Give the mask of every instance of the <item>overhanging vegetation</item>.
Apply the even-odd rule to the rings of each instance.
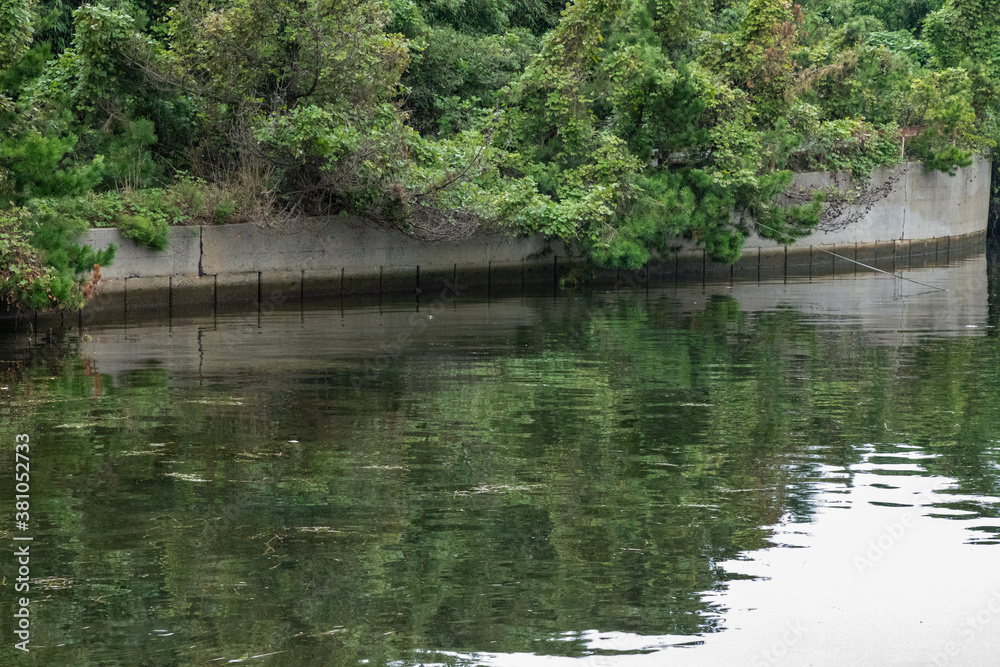
[[[572,242],[602,266],[636,268],[680,235],[699,241],[714,260],[735,262],[749,233],[786,241],[808,234],[819,220],[825,192],[778,203],[795,170],[849,171],[859,179],[876,167],[915,157],[932,169],[951,171],[995,146],[1000,16],[986,0],[809,0],[798,5],[778,0],[579,0],[564,7],[558,0],[185,0],[179,3],[144,0],[79,5],[59,0],[0,0],[0,128],[0,293],[7,302],[35,308],[82,306],[91,290],[94,269],[113,258],[78,247],[74,239],[85,226],[115,226],[149,248],[163,246],[167,224],[243,221],[348,213],[431,240],[459,239],[481,230],[545,234]],[[899,128],[916,128],[904,142]]]

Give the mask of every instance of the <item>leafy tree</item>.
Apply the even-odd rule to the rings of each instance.
[[[750,0],[746,14],[734,33],[713,35],[701,54],[701,61],[712,70],[722,73],[731,83],[747,93],[756,121],[764,125],[772,124],[787,111],[790,89],[796,64],[794,56],[799,47],[801,25],[803,18],[799,7],[785,0]]]
[[[462,238],[483,229],[559,236],[603,266],[634,267],[667,254],[677,235],[696,240],[717,260],[734,262],[751,231],[785,242],[809,232],[818,221],[823,195],[791,207],[778,204],[794,170],[847,170],[860,179],[874,167],[899,161],[898,127],[925,126],[908,150],[929,167],[950,172],[995,145],[1000,39],[993,3],[982,0],[725,0],[515,0],[222,0],[117,0],[91,5],[74,0],[0,0],[0,203],[34,215],[8,215],[33,250],[8,255],[32,281],[45,281],[36,266],[48,266],[82,290],[87,278],[77,262],[58,259],[76,252],[71,232],[86,224],[111,225],[154,248],[164,243],[168,223],[348,212],[425,239]],[[76,291],[48,291],[77,303]]]
[[[975,130],[975,113],[972,103],[973,96],[970,79],[966,71],[954,68],[930,74],[926,79],[914,81],[915,99],[922,111],[922,120],[927,126],[913,143],[912,149],[924,160],[928,168],[943,170],[953,175],[956,168],[971,165],[971,150],[967,150],[968,138]]]
[[[461,32],[451,27],[436,27],[423,29],[411,44],[419,40],[422,46],[411,51],[412,61],[402,80],[406,108],[410,125],[422,133],[441,136],[447,136],[468,127],[476,118],[491,113],[504,102],[504,90],[517,79],[531,61],[537,51],[539,40],[526,30],[514,31],[499,35],[476,36]]]
[[[1000,17],[997,12],[996,3],[989,0],[948,0],[942,8],[927,17],[925,30],[926,38],[931,45],[935,56],[944,66],[957,66],[965,63],[981,69],[994,79],[1000,74],[1000,56],[997,51],[1000,46]]]
[[[0,71],[16,63],[28,50],[31,44],[34,30],[33,25],[33,3],[29,0],[1,0],[0,5]]]
[[[172,14],[169,26],[171,73],[181,87],[218,104],[236,105],[249,99],[258,100],[266,111],[277,112],[306,103],[330,104],[338,110],[369,108],[391,96],[409,59],[403,38],[382,32],[391,17],[387,5],[379,1],[315,0],[310,2],[291,0],[239,0],[219,10],[197,0],[186,0]]]
[[[802,0],[801,4],[805,11],[817,21],[835,26],[845,25],[862,17],[870,17],[876,19],[889,31],[905,31],[914,36],[920,36],[925,18],[944,4],[944,0]]]

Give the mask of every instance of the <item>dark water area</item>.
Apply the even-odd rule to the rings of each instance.
[[[992,664],[1000,648],[1000,278],[990,252],[944,267],[906,272],[923,286],[876,274],[773,283],[584,292],[484,301],[470,298],[356,307],[300,308],[47,332],[11,332],[0,337],[0,498],[10,514],[0,524],[0,632],[1,664],[108,665],[266,664],[275,665]],[[14,649],[17,537],[30,536],[30,654]],[[22,531],[14,521],[16,435],[30,435],[30,518]]]

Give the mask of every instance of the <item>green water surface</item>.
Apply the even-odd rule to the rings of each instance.
[[[5,556],[0,556],[0,662],[56,665],[166,665],[247,663],[280,665],[557,664],[878,664],[878,654],[909,664],[957,664],[998,651],[1000,618],[989,602],[1000,587],[1000,339],[996,334],[996,293],[985,255],[944,269],[911,273],[947,293],[874,275],[785,284],[625,289],[540,296],[316,308],[290,306],[246,314],[6,333],[1,342],[0,504],[11,515],[0,522]],[[31,654],[14,650],[14,535],[31,535]],[[31,435],[31,520],[25,532],[13,524],[15,434]]]

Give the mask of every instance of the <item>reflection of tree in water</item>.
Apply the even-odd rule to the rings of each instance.
[[[988,337],[932,341],[910,348],[872,347],[858,330],[819,326],[790,309],[747,314],[729,297],[713,297],[698,309],[684,310],[674,296],[633,294],[609,300],[589,296],[537,307],[537,324],[484,334],[479,351],[467,344],[395,358],[370,382],[356,389],[349,373],[265,367],[205,378],[151,364],[111,378],[80,357],[70,339],[5,367],[4,443],[15,430],[37,433],[39,528],[56,548],[38,555],[38,577],[64,577],[74,585],[52,592],[38,630],[70,638],[73,664],[101,663],[109,650],[127,661],[163,664],[281,650],[290,664],[350,664],[406,658],[412,649],[535,651],[579,655],[588,650],[582,641],[554,641],[561,633],[590,630],[689,635],[722,629],[723,615],[703,598],[731,578],[719,563],[768,545],[769,527],[780,520],[809,521],[819,465],[844,467],[860,461],[859,444],[885,448],[904,441],[942,454],[920,462],[931,473],[955,478],[964,493],[997,494],[997,453],[988,444],[1000,425],[996,406],[998,354]],[[153,646],[140,639],[165,626],[175,634]],[[0,494],[11,492],[9,479],[1,479]]]

